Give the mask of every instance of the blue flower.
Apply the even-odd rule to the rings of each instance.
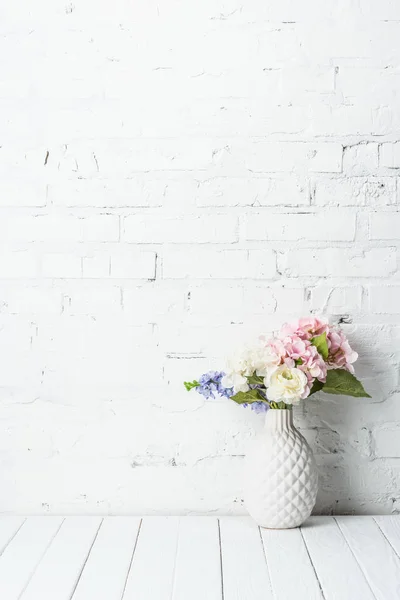
[[[210,371],[202,375],[199,379],[199,385],[196,387],[197,391],[207,399],[211,398],[215,399],[216,394],[225,397],[230,398],[234,393],[232,388],[226,388],[223,386],[221,381],[225,374],[224,372]]]
[[[267,404],[268,403],[260,402],[254,402],[251,404],[251,408],[254,412],[259,413],[263,413],[268,411],[269,407]]]

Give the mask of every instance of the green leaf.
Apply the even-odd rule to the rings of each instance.
[[[365,397],[369,398],[371,397],[365,390],[360,381],[351,373],[343,369],[335,369],[331,370],[328,370],[327,375],[326,382],[323,386],[323,391],[330,394],[353,396],[354,397]]]
[[[296,367],[303,364],[303,360],[300,358],[296,359],[295,358],[295,362],[294,360]]]
[[[200,385],[198,381],[194,380],[193,382],[184,382],[184,385],[187,391],[190,391],[191,389],[199,387],[199,385]]]
[[[246,392],[239,392],[230,398],[232,400],[239,404],[259,402],[260,400],[265,402],[265,398],[260,394],[259,390],[253,389]]]
[[[264,382],[264,378],[260,376],[253,374],[252,376],[248,376],[247,379],[249,384],[262,385]]]
[[[320,354],[324,360],[327,360],[329,352],[328,353],[328,348],[326,336],[326,332],[324,332],[324,333],[320,335],[315,337],[311,339],[311,344],[315,346]]]
[[[325,384],[321,382],[317,379],[315,379],[310,392],[309,396],[319,391],[324,390],[324,386]]]

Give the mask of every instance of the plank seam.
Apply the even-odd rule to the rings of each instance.
[[[71,594],[70,599],[71,600],[72,600],[78,586],[79,582],[81,578],[92,550],[104,521],[104,519],[102,518],[98,527],[95,535],[91,544],[88,552],[81,569]]]
[[[58,534],[61,528],[65,521],[65,518],[63,518],[60,524],[56,530],[54,534],[49,541],[40,557],[32,572],[28,578],[23,588],[18,596],[18,600],[22,597],[32,579],[45,555],[52,544],[55,538]]]
[[[308,557],[314,572],[320,591],[321,592],[322,600],[325,600],[325,595],[323,589],[322,584],[318,576],[315,566],[311,557],[310,552],[303,534],[302,529],[300,526],[299,531],[300,529],[300,534],[302,538]]]
[[[220,520],[219,518],[217,519],[218,529],[219,550],[220,558],[220,564],[221,584],[221,596],[222,600],[224,600],[224,582],[223,567],[222,552],[221,535],[220,524]]]
[[[170,597],[170,600],[173,600],[176,584],[176,568],[178,552],[180,539],[180,518],[178,522],[177,535],[175,549],[174,562],[172,578],[172,585]]]
[[[0,558],[4,552],[9,545],[21,529],[24,524],[25,524],[26,520],[26,518],[25,518],[15,531],[6,542],[0,552]]]
[[[338,528],[344,540],[355,560],[371,592],[373,597],[376,599],[376,595],[375,594],[361,565],[349,543],[345,535],[345,534],[341,528],[339,523],[336,518],[337,517],[332,517]]]
[[[264,543],[261,531],[261,529],[258,525],[258,530],[259,534],[264,557],[267,569],[268,576],[269,582],[270,590],[274,598],[276,598],[276,596],[275,592],[273,588],[270,570],[269,567],[266,553],[266,549]]]
[[[134,546],[133,548],[131,557],[127,573],[121,598],[121,600],[123,600],[123,599],[125,595],[127,584],[131,570],[134,558],[135,553],[137,546],[142,525],[143,519],[140,519],[140,520]]]
[[[392,550],[396,556],[396,557],[400,559],[400,556],[388,538],[382,529],[379,524],[376,520],[375,517],[372,517],[373,520],[377,526],[380,532]]]

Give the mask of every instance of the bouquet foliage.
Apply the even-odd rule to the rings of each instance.
[[[277,335],[269,339],[261,337],[256,347],[247,349],[229,363],[226,372],[212,371],[202,375],[197,381],[183,383],[187,390],[195,389],[206,398],[214,398],[215,394],[227,397],[239,404],[246,406],[251,405],[252,409],[258,412],[263,412],[269,409],[289,409],[295,404],[319,391],[331,394],[337,394],[358,397],[370,397],[359,380],[354,375],[354,364],[358,357],[357,353],[353,351],[343,331],[320,318],[308,317],[291,324],[285,324]]]

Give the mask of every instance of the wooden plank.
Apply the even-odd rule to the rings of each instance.
[[[374,517],[377,524],[381,530],[383,534],[391,545],[398,556],[400,557],[400,515],[395,515],[391,516],[382,516]]]
[[[372,517],[349,517],[336,517],[337,522],[360,566],[377,600],[391,600],[400,599],[400,560],[382,533]]]
[[[128,517],[109,517],[104,519],[72,599],[75,600],[121,600],[131,562],[140,524],[140,518]]]
[[[300,530],[299,528],[286,530],[273,530],[261,529],[261,532],[275,600],[287,600],[291,598],[298,600],[323,600],[321,588],[311,561]]]
[[[375,600],[373,593],[346,541],[335,521],[332,517],[312,517],[302,526],[301,530],[326,600]]]
[[[73,594],[102,520],[96,517],[68,517],[64,521],[60,529],[39,565],[21,598],[25,600],[70,600]]]
[[[33,574],[36,568],[59,529],[63,520],[57,517],[34,517],[27,519],[10,543],[8,544],[0,558],[0,598],[5,600],[17,600],[20,596]]]
[[[143,519],[127,583],[123,600],[170,600],[173,588],[174,573],[177,550],[179,523],[180,519],[176,517],[148,517]]]
[[[2,554],[7,546],[16,534],[24,522],[24,518],[18,517],[12,517],[9,516],[5,517],[0,517],[0,555]]]
[[[180,520],[179,527],[178,545],[175,568],[175,574],[173,588],[172,600],[222,600],[221,564],[218,520],[210,517],[185,517]]]
[[[270,580],[259,528],[250,518],[225,517],[220,519],[221,548],[224,600],[272,600],[273,597]]]

